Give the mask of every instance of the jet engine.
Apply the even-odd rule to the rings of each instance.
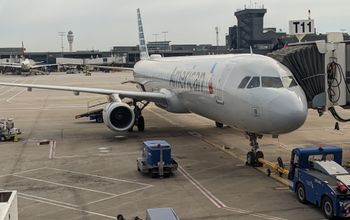
[[[111,102],[104,107],[103,114],[104,123],[108,126],[107,127],[114,131],[126,131],[131,128],[134,124],[135,120],[135,115],[133,110],[130,106],[125,103],[121,102]]]

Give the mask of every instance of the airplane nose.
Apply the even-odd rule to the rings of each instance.
[[[293,131],[297,129],[303,125],[306,119],[308,110],[307,107],[307,102],[304,94],[299,94],[294,93],[293,95],[290,94],[286,95],[282,95],[272,100],[269,107],[269,116],[271,125],[277,134],[283,133],[287,133]]]

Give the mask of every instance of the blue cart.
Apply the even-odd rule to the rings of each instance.
[[[178,165],[176,161],[172,158],[171,153],[171,145],[167,142],[163,140],[151,140],[147,141],[144,141],[143,144],[142,156],[137,159],[137,168],[140,172],[149,174],[153,177],[168,177],[177,169]]]
[[[322,147],[297,148],[292,151],[292,153],[288,178],[290,181],[290,187],[292,191],[296,193],[298,200],[302,203],[311,203],[317,206],[321,207],[325,217],[328,219],[334,219],[338,217],[350,217],[350,176],[347,170],[342,167],[342,149],[334,146],[326,146]]]

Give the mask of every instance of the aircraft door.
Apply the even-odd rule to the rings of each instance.
[[[224,98],[225,92],[224,88],[231,73],[233,69],[233,66],[231,65],[226,65],[223,71],[215,77],[213,78],[216,78],[215,96],[217,104],[224,104]]]

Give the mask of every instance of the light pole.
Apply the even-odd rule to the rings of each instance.
[[[157,33],[152,35],[156,36],[155,37],[155,42],[156,50],[158,50],[158,45],[157,41],[158,37],[160,34]]]
[[[216,26],[215,28],[216,36],[216,45],[218,48],[219,44],[219,27]]]
[[[63,43],[63,39],[65,35],[65,32],[58,32],[58,36],[62,37],[61,38],[61,49],[62,55],[63,57],[64,48]]]
[[[155,37],[155,41],[156,43],[159,35],[161,35],[157,33],[152,35],[156,36]]]
[[[165,50],[169,49],[167,47],[166,36],[168,32],[169,31],[162,31],[162,32],[164,35],[164,50]]]

